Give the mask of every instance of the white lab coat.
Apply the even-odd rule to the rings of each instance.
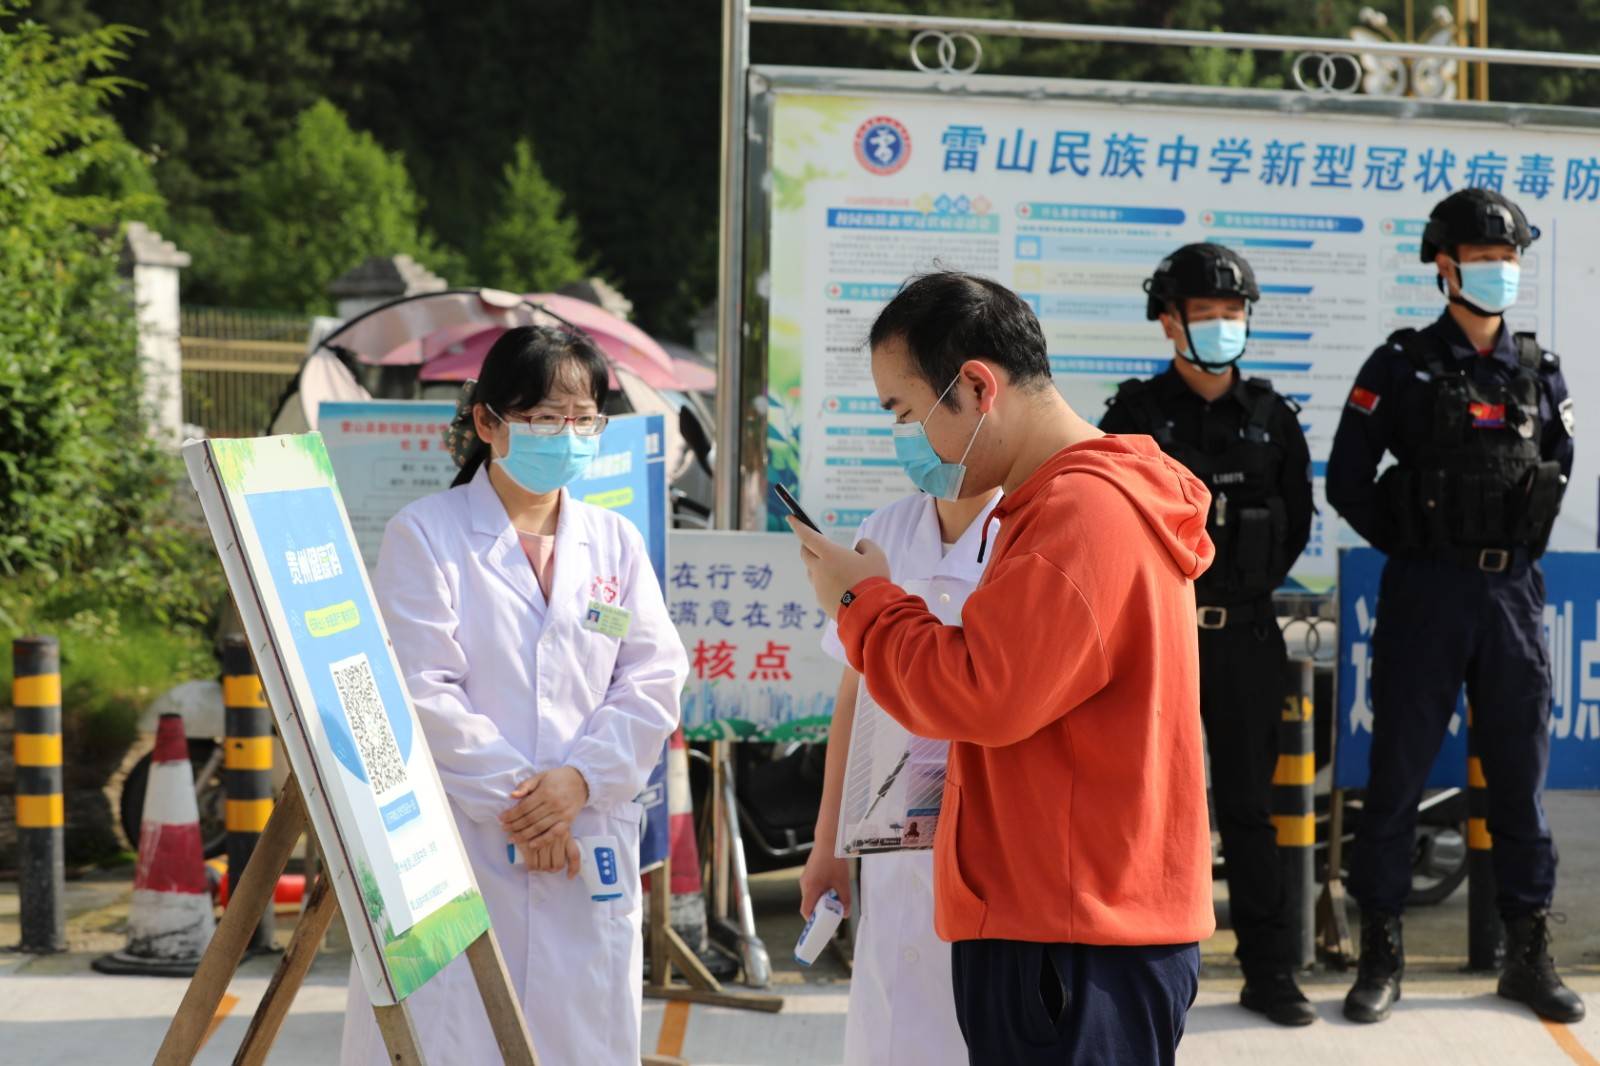
[[[845,1035],[845,1066],[967,1066],[967,1047],[956,1020],[951,973],[951,948],[933,932],[933,852],[925,850],[866,855],[861,859],[861,901]],[[933,498],[918,492],[869,515],[857,534],[885,550],[894,582],[925,598],[931,611],[950,624],[958,624],[961,606],[980,580],[984,565],[977,560],[984,525],[999,497],[994,498],[948,553],[944,552]],[[831,622],[823,640],[824,650],[843,664],[846,657]]]
[[[642,1002],[642,950],[638,855],[642,809],[635,801],[679,719],[679,697],[687,672],[687,657],[670,619],[642,537],[624,518],[562,495],[548,605],[485,467],[470,484],[428,497],[405,508],[387,526],[374,582],[379,604],[541,1060],[546,1066],[638,1064]],[[575,820],[574,835],[613,835],[619,840],[625,896],[617,901],[593,903],[581,877],[568,881],[564,873],[534,873],[508,860],[507,837],[498,820],[515,786],[532,774],[564,765],[577,767],[591,787],[590,803]],[[428,1063],[491,1063],[501,1061],[465,957],[457,959],[408,1000]],[[388,1061],[363,985],[352,968],[341,1061],[348,1066]],[[621,640],[583,627],[591,597],[631,610],[631,629]]]

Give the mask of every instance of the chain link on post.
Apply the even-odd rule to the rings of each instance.
[[[983,53],[981,43],[974,35],[963,32],[949,33],[936,30],[924,30],[915,35],[910,44],[910,56],[912,64],[920,71],[927,73],[966,75],[974,74],[981,64]],[[930,64],[923,57],[925,42],[935,42],[935,62]],[[970,47],[971,58],[969,63],[957,67],[956,61],[963,45]]]
[[[1363,72],[1360,60],[1355,56],[1343,53],[1304,52],[1296,56],[1291,65],[1291,74],[1295,83],[1301,90],[1320,95],[1351,95],[1356,93],[1362,84]]]

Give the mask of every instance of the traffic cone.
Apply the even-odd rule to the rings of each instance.
[[[274,890],[274,909],[299,908],[303,901],[305,892],[305,875],[284,873],[279,878]],[[216,905],[226,908],[230,895],[227,859],[226,855],[207,860],[206,865],[208,887]]]
[[[737,962],[709,948],[707,910],[701,875],[701,865],[694,822],[687,749],[683,735],[680,729],[672,735],[669,746],[667,768],[668,793],[671,912],[670,923],[689,948],[705,963],[716,977],[727,977],[736,972]]]
[[[699,938],[687,941],[692,948],[704,945],[705,913],[701,879],[701,869],[694,826],[686,743],[679,729],[672,734],[669,745],[667,771],[669,830],[669,848],[671,860],[670,886],[673,897],[674,926],[679,926],[680,897],[685,898],[684,910],[694,910],[687,898],[691,895],[699,899]],[[689,921],[685,925],[693,926],[692,915]]]
[[[126,949],[94,960],[93,969],[110,974],[192,975],[216,927],[208,888],[191,765],[189,761],[183,719],[178,714],[163,714],[159,722],[156,745],[146,791],[132,902],[128,918],[128,941]]]

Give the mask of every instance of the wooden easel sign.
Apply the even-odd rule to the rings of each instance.
[[[490,921],[376,604],[320,434],[192,442],[182,450],[242,619],[304,803],[285,802],[279,813],[308,820],[326,860],[326,875],[348,926],[352,949],[395,1062],[421,1060],[408,1024],[395,1024],[405,1012],[388,1012],[472,946],[472,965],[507,1061],[533,1063],[534,1054],[490,930]],[[238,960],[208,959],[193,984],[222,970],[224,986]],[[267,854],[265,835],[246,877],[287,858]],[[188,1061],[181,1049],[164,1047],[162,1061]],[[191,986],[190,995],[203,1002],[214,990]],[[230,951],[220,928],[212,949]],[[286,956],[279,978],[301,962]],[[331,901],[319,915],[324,929],[331,918]]]

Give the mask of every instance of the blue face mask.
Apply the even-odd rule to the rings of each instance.
[[[1187,354],[1190,361],[1209,373],[1220,375],[1227,373],[1244,354],[1248,333],[1248,323],[1242,319],[1219,318],[1198,322],[1188,323],[1186,327],[1190,347]]]
[[[569,428],[556,435],[535,434],[527,425],[509,421],[508,453],[504,456],[495,456],[495,460],[512,481],[530,493],[544,495],[561,489],[581,475],[598,453],[601,435],[578,436]]]
[[[944,462],[927,438],[924,427],[926,421],[894,425],[893,430],[896,458],[910,479],[920,490],[937,499],[958,500],[967,469],[964,464],[986,416],[986,412],[980,414],[980,419],[960,461],[953,463]],[[934,403],[933,410],[939,410],[943,400],[959,379],[959,374]]]
[[[1482,261],[1457,265],[1460,279],[1460,293],[1462,298],[1476,308],[1491,314],[1499,314],[1515,304],[1519,295],[1520,275],[1520,264],[1504,261]]]

